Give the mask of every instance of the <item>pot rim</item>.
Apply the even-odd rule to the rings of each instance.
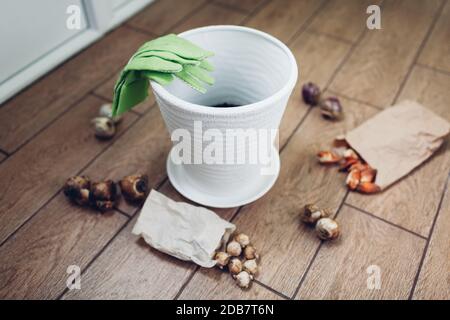
[[[282,98],[290,95],[296,83],[298,75],[298,70],[296,60],[290,49],[282,42],[276,38],[264,32],[252,28],[232,25],[217,25],[213,26],[202,27],[189,30],[179,34],[179,36],[188,35],[199,33],[222,31],[230,31],[250,33],[255,34],[266,40],[270,41],[281,49],[287,56],[291,65],[290,72],[290,76],[282,88],[270,96],[262,100],[249,104],[231,108],[216,108],[199,104],[192,103],[184,100],[172,94],[161,85],[153,81],[150,81],[153,90],[164,100],[175,106],[193,113],[213,115],[222,114],[235,114],[251,112],[273,104]]]

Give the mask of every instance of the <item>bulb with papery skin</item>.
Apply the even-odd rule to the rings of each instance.
[[[235,279],[238,286],[245,289],[246,287],[247,289],[250,285],[252,280],[253,280],[253,276],[249,274],[249,273],[245,271],[241,271],[240,273],[236,275]]]
[[[317,223],[315,229],[318,237],[323,240],[331,240],[335,239],[340,235],[340,231],[338,223],[334,220],[330,218],[321,218]]]
[[[234,238],[234,240],[240,244],[242,248],[244,248],[248,245],[250,244],[250,240],[248,236],[247,235],[243,233],[238,233]]]
[[[228,263],[230,259],[230,255],[228,253],[224,252],[217,252],[215,255],[216,266],[217,266],[221,269],[225,267]]]
[[[102,139],[109,139],[113,137],[115,135],[116,131],[115,125],[113,120],[107,117],[97,117],[92,120],[92,122],[94,126],[94,131],[97,138]]]
[[[255,247],[251,245],[248,245],[244,250],[244,255],[245,259],[250,260],[255,259],[259,259],[259,256],[257,252]]]
[[[241,254],[242,250],[241,246],[238,242],[234,241],[232,241],[227,244],[226,252],[231,256],[237,257]]]
[[[330,97],[321,101],[320,105],[321,111],[322,116],[327,119],[332,120],[337,120],[341,118],[342,116],[343,109],[339,99],[335,97]]]
[[[302,96],[305,103],[312,106],[316,106],[319,102],[320,101],[321,91],[319,87],[315,84],[311,82],[307,82],[309,83],[304,84],[302,88]]]
[[[234,276],[240,273],[241,272],[243,267],[242,262],[239,258],[235,257],[231,258],[228,264],[228,269],[231,275]]]
[[[251,259],[253,260],[246,260],[243,264],[243,270],[247,272],[251,275],[256,275],[258,272],[258,267],[257,263],[255,259]]]

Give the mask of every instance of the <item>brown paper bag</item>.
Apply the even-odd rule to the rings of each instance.
[[[432,155],[443,143],[445,136],[449,134],[450,126],[448,122],[416,102],[406,100],[381,112],[358,127],[345,135],[345,140],[369,165],[377,170],[375,183],[383,190],[406,175]]]

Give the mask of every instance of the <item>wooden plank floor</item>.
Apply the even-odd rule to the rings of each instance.
[[[450,122],[450,107],[449,0],[321,0],[209,0],[157,0],[123,24],[0,106],[0,291],[0,298],[65,299],[99,298],[178,299],[450,299],[450,180],[450,144],[448,140],[432,158],[388,190],[376,196],[366,196],[348,192],[339,173],[317,165],[315,151],[328,145],[332,138],[353,128],[383,109],[402,99],[415,99]],[[290,46],[299,64],[300,78],[286,110],[280,129],[281,171],[279,179],[269,193],[255,202],[239,208],[213,210],[251,236],[262,255],[260,274],[250,290],[240,291],[226,273],[213,269],[202,269],[190,263],[180,261],[152,249],[131,233],[139,208],[120,202],[115,210],[103,215],[69,204],[60,190],[67,176],[82,173],[97,179],[116,179],[135,172],[148,173],[151,187],[177,200],[188,201],[178,194],[167,179],[165,164],[171,143],[153,96],[126,115],[114,140],[99,142],[93,136],[88,124],[101,104],[110,102],[117,75],[132,53],[141,43],[160,35],[210,24],[241,24],[261,29],[278,37]],[[299,222],[298,215],[301,207],[309,201],[330,208],[342,226],[342,237],[334,243],[321,243],[311,230]],[[343,121],[332,123],[323,120],[317,109],[310,109],[301,101],[300,86],[310,79],[342,100],[346,115]],[[382,30],[369,30],[365,27],[366,7],[375,3],[382,5]],[[82,272],[82,290],[67,290],[68,265],[79,265]],[[380,267],[382,284],[379,289],[367,288],[368,267]]]

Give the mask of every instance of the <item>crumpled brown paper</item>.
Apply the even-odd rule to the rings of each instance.
[[[137,221],[132,231],[133,234],[142,236],[149,245],[158,250],[185,261],[192,261],[203,267],[212,267],[216,264],[213,258],[216,250],[227,242],[230,236],[236,229],[235,225],[221,218],[212,211],[205,208],[193,206],[187,203],[180,202],[176,202],[153,189],[145,202]]]
[[[446,121],[415,101],[406,100],[381,112],[358,127],[345,135],[345,140],[369,165],[377,170],[375,183],[382,189],[386,188],[410,172],[433,154],[439,148],[450,131],[450,124]]]

